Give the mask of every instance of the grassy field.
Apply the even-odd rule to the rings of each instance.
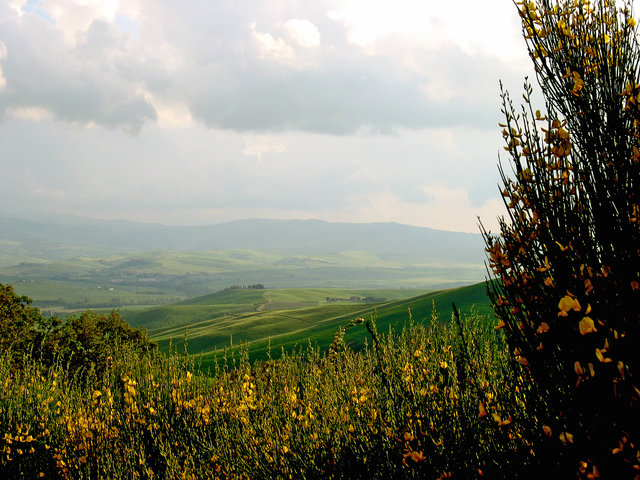
[[[20,294],[34,299],[34,304],[42,309],[44,313],[63,314],[85,310],[89,308],[94,309],[110,310],[114,308],[148,308],[157,305],[177,302],[185,298],[181,295],[157,293],[150,289],[145,292],[142,288],[135,291],[124,288],[98,285],[90,286],[82,286],[65,282],[58,283],[34,281],[28,281],[13,284],[16,291]]]
[[[403,299],[413,296],[423,291],[410,289],[382,290],[311,289],[242,289],[230,288],[207,295],[183,301],[173,305],[161,306],[143,311],[135,311],[127,312],[126,318],[131,325],[148,329],[153,336],[167,330],[194,326],[204,321],[213,322],[219,318],[243,314],[247,317],[253,314],[264,319],[291,314],[286,312],[308,308],[314,308],[321,317],[325,315],[322,310],[331,311],[331,307],[349,305],[355,310],[360,310],[373,303],[382,303],[397,299]]]
[[[420,289],[426,291],[477,282],[484,277],[483,265],[462,263],[443,266],[434,261],[427,262],[408,256],[389,257],[388,255],[357,251],[350,251],[304,255],[279,254],[252,250],[223,250],[219,251],[182,252],[162,251],[141,253],[136,255],[113,255],[103,258],[81,257],[59,261],[22,263],[18,265],[0,267],[0,283],[11,283],[18,292],[33,299],[35,305],[56,312],[65,312],[90,308],[121,308],[140,305],[165,305],[203,295],[235,285],[249,285],[260,283],[270,288],[287,288],[293,286],[308,288]],[[293,302],[304,302],[308,300],[300,299]]]
[[[229,289],[169,306],[160,307],[140,312],[124,313],[129,324],[147,328],[153,339],[165,350],[171,345],[178,350],[200,355],[204,368],[212,365],[215,357],[232,344],[249,343],[249,355],[251,359],[264,359],[270,356],[279,357],[283,348],[288,351],[312,343],[325,351],[339,329],[358,317],[368,319],[375,314],[379,331],[401,328],[411,317],[419,322],[430,318],[435,310],[441,313],[443,319],[449,318],[453,301],[462,312],[469,313],[473,306],[479,315],[490,315],[486,286],[482,283],[470,286],[416,295],[417,290],[365,290],[313,289]],[[357,350],[362,347],[367,335],[363,325],[346,332],[345,341]]]

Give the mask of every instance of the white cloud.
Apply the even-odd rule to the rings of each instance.
[[[503,206],[498,198],[487,200],[480,205],[476,205],[472,203],[466,190],[461,188],[453,188],[442,186],[429,186],[422,189],[429,198],[419,202],[412,202],[404,200],[396,193],[389,190],[351,197],[348,204],[338,212],[326,213],[331,219],[340,221],[363,222],[390,221],[451,231],[478,233],[478,216],[487,229],[497,231],[497,216],[503,213]]]
[[[404,127],[417,128],[439,125],[486,125],[499,76],[511,76],[513,69],[489,49],[468,52],[463,41],[467,32],[468,15],[457,20],[463,30],[452,37],[437,32],[452,29],[441,25],[451,7],[400,0],[395,2],[348,0],[335,7],[331,0],[325,0],[313,5],[294,1],[275,5],[266,2],[248,10],[242,3],[196,1],[188,10],[170,1],[128,0],[42,0],[38,11],[33,3],[23,19],[10,21],[2,40],[17,55],[2,64],[2,77],[12,94],[0,98],[0,110],[28,104],[48,110],[58,119],[72,123],[117,126],[136,132],[151,122],[184,128],[197,121],[213,128],[263,132],[295,130],[349,134],[367,129],[372,135]],[[495,8],[495,1],[482,8],[473,3],[455,8],[484,14],[475,21],[480,26]],[[358,46],[344,39],[361,36]],[[483,36],[470,43],[482,46]]]
[[[43,0],[0,5],[0,166],[5,173],[0,190],[0,205],[53,207],[82,214],[161,220],[167,211],[182,223],[204,223],[247,216],[299,217],[351,221],[395,221],[475,232],[475,214],[490,218],[497,194],[496,152],[500,149],[498,77],[519,88],[523,74],[509,49],[517,49],[517,14],[512,4],[501,0],[449,2],[334,0],[271,2],[193,0],[189,6],[170,0],[134,0],[106,1]],[[52,195],[52,205],[31,192],[62,192],[74,185],[68,196]],[[19,189],[25,178],[32,179],[29,189]]]
[[[320,46],[320,33],[316,25],[315,25],[310,21],[306,19],[289,19],[284,23],[284,27],[288,34],[301,46],[309,48]]]
[[[92,7],[97,12],[99,16],[105,19],[112,21],[115,17],[119,4],[119,0],[74,0],[79,5]]]
[[[255,30],[255,23],[252,27],[252,35],[258,45],[260,58],[272,59],[276,61],[288,64],[292,63],[295,55],[295,50],[281,38],[276,38],[271,35],[271,33],[262,33]]]
[[[157,116],[157,124],[160,128],[173,129],[183,129],[193,127],[194,123],[192,115],[187,105],[183,102],[164,99],[145,90],[142,94],[149,104],[153,106]]]
[[[450,81],[448,81],[444,78],[433,78],[427,79],[425,83],[419,89],[424,92],[427,97],[431,99],[436,103],[445,104],[455,98],[458,93],[455,89],[455,85]]]
[[[0,62],[4,61],[7,57],[7,48],[5,44],[0,40]],[[3,73],[3,71],[1,65],[0,66],[0,90],[4,88],[6,85],[6,79]]]
[[[245,147],[242,151],[243,154],[249,156],[256,156],[258,163],[261,163],[265,153],[281,153],[287,151],[287,145],[282,140],[270,135],[248,135],[246,140]]]
[[[24,14],[24,8],[27,3],[27,0],[14,0],[9,3],[9,7],[21,18]]]
[[[17,119],[37,122],[51,117],[51,112],[43,108],[37,107],[23,106],[21,107],[16,107],[8,109],[7,113],[13,117]]]
[[[347,27],[349,41],[362,47],[371,48],[375,47],[377,42],[384,41],[387,37],[395,35],[412,44],[419,43],[429,48],[436,48],[443,45],[454,44],[471,54],[495,55],[503,58],[507,56],[520,59],[524,58],[518,17],[512,4],[499,0],[455,2],[427,2],[420,0],[398,0],[391,2],[384,0],[344,0],[329,12],[330,17],[343,23]],[[384,48],[383,43],[377,48]]]

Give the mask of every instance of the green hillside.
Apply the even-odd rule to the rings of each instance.
[[[35,305],[58,312],[91,308],[121,308],[140,305],[164,305],[199,296],[234,285],[250,285],[258,283],[277,289],[295,286],[302,288],[347,289],[356,287],[367,289],[419,289],[425,291],[473,283],[482,279],[484,271],[481,263],[452,263],[444,265],[432,259],[358,251],[323,252],[307,255],[293,255],[244,250],[189,252],[159,251],[128,255],[114,255],[103,258],[80,257],[58,261],[25,263],[9,266],[0,266],[0,282],[15,285],[16,291],[33,299]]]
[[[444,321],[450,318],[452,301],[464,313],[468,313],[473,306],[479,314],[489,315],[491,312],[484,282],[470,286],[433,292],[415,296],[416,290],[373,290],[298,289],[266,290],[238,289],[227,290],[177,304],[134,314],[127,318],[132,325],[141,325],[149,328],[151,336],[164,350],[171,344],[181,352],[184,348],[185,334],[187,339],[187,350],[193,354],[201,354],[204,367],[210,365],[216,352],[228,347],[232,341],[234,345],[248,343],[251,359],[266,358],[269,341],[272,356],[278,356],[282,348],[286,350],[306,345],[309,340],[323,348],[329,347],[336,330],[358,316],[367,319],[376,314],[379,331],[383,332],[408,320],[410,311],[415,322],[431,316],[434,306]],[[368,335],[363,324],[347,332],[345,340],[355,348],[362,346]],[[366,303],[366,297],[385,301]]]
[[[360,289],[356,290],[307,288],[303,289],[270,289],[228,288],[217,292],[166,306],[160,306],[143,311],[124,311],[125,316],[131,325],[148,329],[152,335],[172,328],[188,326],[204,321],[237,314],[296,310],[307,307],[320,307],[338,304],[356,304],[360,310],[366,305],[411,297],[424,291],[413,289],[399,289],[377,290]]]

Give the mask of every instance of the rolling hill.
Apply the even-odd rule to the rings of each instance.
[[[53,217],[45,221],[1,217],[0,223],[0,283],[12,283],[18,292],[34,299],[36,305],[54,312],[67,312],[74,309],[164,305],[237,285],[263,284],[270,288],[302,287],[383,289],[414,288],[429,290],[472,284],[485,277],[483,244],[480,235],[441,231],[392,223],[355,224],[326,222],[315,220],[246,220],[201,227],[180,227],[117,221],[103,221],[70,217]]]
[[[474,285],[406,297],[416,291],[396,291],[393,298],[393,291],[298,289],[271,290],[231,289],[173,305],[133,314],[126,317],[131,325],[148,327],[152,337],[164,349],[168,349],[170,344],[179,351],[183,351],[186,337],[188,351],[193,354],[201,354],[204,367],[211,366],[214,356],[230,344],[248,343],[250,358],[265,359],[269,350],[274,357],[283,349],[287,350],[306,345],[310,341],[322,348],[328,348],[336,331],[357,317],[368,319],[375,314],[378,330],[382,332],[400,326],[409,319],[409,310],[414,321],[421,321],[431,316],[434,307],[444,322],[450,318],[452,301],[463,313],[469,313],[473,307],[478,314],[490,316],[491,312],[484,282]],[[346,340],[355,348],[360,348],[368,335],[363,324],[347,332]],[[369,303],[364,299],[377,296],[378,303]]]

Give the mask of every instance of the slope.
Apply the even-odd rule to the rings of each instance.
[[[187,343],[186,350],[193,354],[201,354],[204,367],[211,366],[215,356],[223,349],[233,344],[247,343],[251,359],[264,359],[269,355],[278,356],[282,349],[287,350],[307,345],[309,341],[323,349],[328,348],[337,330],[348,324],[351,319],[358,317],[368,319],[375,314],[378,330],[383,332],[391,328],[397,328],[409,319],[409,311],[414,321],[421,321],[431,316],[433,309],[441,313],[441,318],[444,322],[450,318],[452,301],[462,312],[469,313],[474,306],[477,313],[488,316],[491,312],[484,282],[471,286],[423,294],[409,298],[392,300],[368,306],[360,302],[320,303],[314,306],[301,308],[231,313],[176,326],[165,326],[151,331],[152,337],[164,350],[171,344],[181,352],[185,347],[184,342],[186,336]],[[362,324],[348,331],[345,340],[356,348],[361,348],[368,334]],[[184,305],[190,309],[194,305]]]

